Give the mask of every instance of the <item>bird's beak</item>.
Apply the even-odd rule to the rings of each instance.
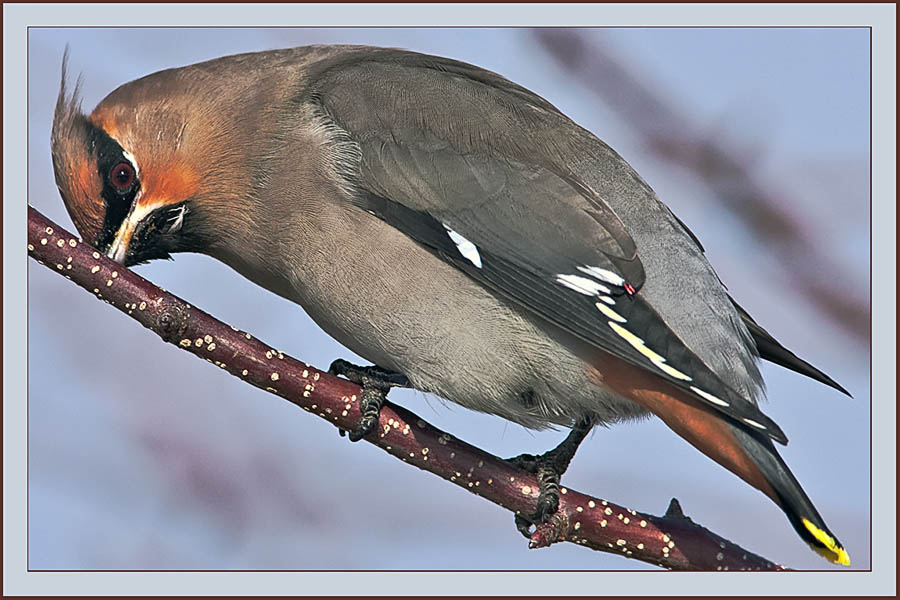
[[[150,214],[157,209],[163,206],[163,202],[140,203],[142,193],[139,191],[135,196],[130,209],[126,217],[120,226],[112,243],[106,253],[107,257],[121,264],[124,264],[127,253],[132,241],[133,236],[140,223]]]
[[[117,232],[113,242],[108,249],[106,253],[107,257],[121,264],[124,264],[125,257],[133,235],[137,225],[141,218],[139,201],[142,193],[138,191],[133,200],[127,216],[122,222]]]

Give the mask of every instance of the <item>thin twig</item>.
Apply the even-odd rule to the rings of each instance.
[[[247,333],[225,324],[110,260],[29,206],[28,252],[36,261],[61,274],[158,334],[162,339],[211,362],[252,385],[267,390],[347,431],[353,428],[360,416],[358,402],[360,387],[291,358]],[[784,570],[781,566],[745,550],[698,525],[673,508],[661,517],[642,513],[563,488],[558,512],[550,522],[536,529],[530,546],[540,547],[564,540],[599,550],[622,555],[669,569],[688,570]],[[435,428],[411,412],[387,402],[382,410],[377,432],[365,439],[400,459],[436,475],[516,513],[529,514],[534,510],[539,488],[535,476]]]

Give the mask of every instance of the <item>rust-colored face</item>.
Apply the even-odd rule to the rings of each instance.
[[[64,58],[63,79],[57,103],[52,132],[52,153],[57,185],[70,215],[83,238],[111,258],[128,266],[177,252],[226,253],[243,246],[256,223],[253,211],[261,210],[258,193],[267,184],[274,143],[281,143],[284,108],[292,112],[294,105],[282,101],[296,93],[289,77],[266,75],[264,86],[255,72],[249,74],[240,61],[203,64],[160,71],[121,85],[104,98],[88,116],[80,110],[77,87],[71,94],[66,91]]]
[[[142,143],[140,131],[136,128],[138,107],[128,108],[115,105],[105,108],[103,103],[88,117],[78,107],[77,88],[70,98],[66,93],[64,72],[52,133],[52,152],[57,185],[70,215],[83,238],[116,261],[127,266],[155,258],[166,258],[173,252],[193,249],[193,242],[185,231],[186,215],[191,211],[189,202],[197,193],[199,179],[194,169],[172,151],[164,151],[164,139],[158,138],[155,145]]]

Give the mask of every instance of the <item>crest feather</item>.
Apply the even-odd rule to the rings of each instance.
[[[68,211],[79,232],[86,241],[92,242],[102,227],[104,210],[101,196],[102,184],[94,166],[93,153],[90,146],[89,123],[81,108],[81,91],[83,78],[79,75],[73,88],[69,91],[68,73],[69,49],[67,45],[62,60],[60,88],[55,110],[51,136],[51,153],[57,186]]]

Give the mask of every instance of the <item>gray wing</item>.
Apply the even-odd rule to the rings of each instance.
[[[304,97],[358,146],[361,158],[353,183],[357,193],[355,202],[471,276],[476,281],[606,352],[664,377],[706,405],[739,423],[785,443],[786,436],[754,403],[734,391],[680,340],[639,293],[646,277],[633,238],[610,206],[573,173],[584,152],[605,153],[613,160],[622,159],[542,99],[496,75],[462,63],[394,50],[349,56],[322,67]]]
[[[853,397],[848,391],[829,376],[785,347],[766,330],[755,321],[752,316],[729,295],[730,300],[756,345],[760,358],[781,366],[820,382],[841,392],[848,396]],[[706,252],[697,236],[689,229],[685,223],[670,211],[670,213],[682,229],[693,241],[701,252]]]

